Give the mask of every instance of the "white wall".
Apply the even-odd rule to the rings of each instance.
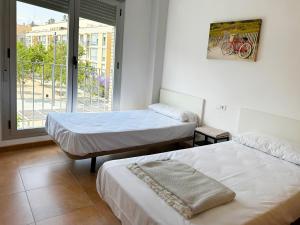
[[[168,14],[169,0],[153,0],[152,14],[151,37],[150,42],[150,49],[151,53],[149,63],[149,76],[150,80],[148,104],[158,102],[159,100],[159,96],[161,87],[163,72],[163,67],[165,50],[166,34]]]
[[[236,133],[240,107],[246,107],[289,117],[300,120],[300,47],[299,43],[300,33],[300,0],[250,0],[170,0],[164,69],[162,87],[202,97],[206,99],[206,106],[204,122],[209,125],[228,130]],[[227,21],[247,19],[254,19],[262,18],[263,22],[257,63],[234,61],[206,60],[209,30],[209,26],[211,22]],[[226,113],[215,109],[220,104],[229,106]]]
[[[145,108],[152,100],[153,96],[158,97],[161,83],[164,53],[165,35],[168,7],[168,0],[126,0],[124,33],[123,54],[123,61],[121,89],[121,97],[120,106],[121,110]]]
[[[122,74],[120,107],[122,110],[126,109],[141,108],[145,107],[148,94],[149,78],[148,80],[149,72],[148,68],[149,62],[150,38],[152,5],[152,1],[146,0],[126,0],[124,32],[123,53],[123,61]]]

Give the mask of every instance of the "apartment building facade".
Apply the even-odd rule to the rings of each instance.
[[[80,19],[79,26],[79,46],[84,49],[84,55],[79,58],[79,60],[88,62],[93,68],[100,69],[102,74],[111,74],[111,69],[113,68],[114,36],[114,27],[89,20],[85,19]],[[18,40],[23,42],[27,47],[37,44],[41,44],[47,49],[51,44],[54,45],[60,42],[68,43],[68,21],[62,21],[60,22],[55,22],[43,25],[17,25],[17,32]]]

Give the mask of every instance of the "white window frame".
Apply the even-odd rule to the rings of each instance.
[[[91,36],[91,46],[96,46],[94,47],[98,46],[98,42],[99,42],[98,38],[99,34],[97,33],[92,33]],[[96,41],[97,42],[93,43],[93,37],[96,36]]]
[[[97,62],[98,54],[98,48],[96,47],[91,47],[90,50],[90,57],[91,61],[95,62],[96,60]],[[95,53],[97,54],[94,54]]]
[[[16,14],[16,0],[1,0],[0,7],[3,9],[0,22],[6,26],[0,26],[1,35],[0,40],[2,48],[0,52],[1,74],[1,84],[3,88],[1,90],[1,131],[2,140],[6,140],[45,135],[46,133],[44,128],[38,128],[22,130],[17,130],[16,81]],[[73,63],[73,57],[78,58],[79,21],[80,0],[70,0],[69,9],[69,15],[68,62],[68,77],[67,94],[68,98],[67,109],[68,112],[74,112],[76,108],[77,86],[77,76],[78,72]],[[115,5],[117,8],[117,19],[115,36],[115,55],[113,99],[113,103],[112,110],[120,110],[121,77],[122,69],[123,36],[124,26],[124,16],[125,2],[118,0],[101,0],[107,3]],[[9,32],[3,32],[9,30]]]

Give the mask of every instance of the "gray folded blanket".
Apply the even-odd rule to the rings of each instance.
[[[128,166],[128,169],[139,178],[145,182],[156,194],[188,220],[195,215],[210,209],[230,202],[234,199],[236,194],[231,190],[217,181],[205,175],[193,168],[187,165],[174,160],[164,160],[160,161],[154,161],[141,164],[132,164]]]

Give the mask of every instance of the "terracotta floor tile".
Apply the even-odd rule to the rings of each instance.
[[[0,170],[17,170],[18,168],[18,157],[16,152],[1,152],[0,155]]]
[[[57,146],[53,145],[49,146],[35,148],[27,149],[16,151],[12,151],[0,153],[0,165],[4,165],[9,166],[13,168],[24,167],[29,167],[33,166],[50,164],[54,163],[58,163],[71,162],[71,161]]]
[[[97,172],[95,173],[90,173],[90,160],[81,160],[79,161],[75,161],[74,163],[70,164],[70,168],[69,168],[71,172],[80,185],[82,187],[89,197],[93,202],[97,202],[100,198],[96,190],[96,184]],[[98,171],[98,167],[97,170],[95,171]]]
[[[106,203],[102,200],[101,200],[96,203],[95,202],[95,207],[97,211],[97,213],[101,216],[102,220],[102,224],[105,225],[121,225],[120,221],[117,218],[113,213]]]
[[[93,205],[91,201],[83,190],[78,184],[74,182],[73,184],[68,186],[59,184],[60,185],[55,185],[43,188],[27,191],[28,196],[31,207],[36,221],[38,221],[52,217],[61,215],[69,212],[73,211],[73,210]]]
[[[18,170],[14,170],[6,169],[0,167],[0,196],[10,194],[16,193],[24,191],[24,189],[22,181],[20,176]]]
[[[26,190],[29,190],[44,187],[51,185],[61,184],[69,186],[73,184],[75,180],[73,175],[72,175],[68,169],[68,165],[66,164],[50,164],[52,165],[42,166],[38,166],[27,168],[20,169],[20,173]]]
[[[56,146],[52,146],[48,147],[45,147],[35,148],[24,151],[17,155],[19,167],[24,168],[34,166],[51,164],[56,163],[61,163],[70,162],[71,160]]]
[[[97,173],[93,173],[87,172],[89,173],[79,175],[74,173],[72,173],[76,179],[77,179],[81,186],[85,187],[86,188],[96,187],[96,183]]]
[[[97,173],[91,174],[89,170],[90,168],[90,160],[85,160],[75,161],[71,160],[56,146],[48,146],[0,153],[0,225],[45,225],[49,224],[92,225],[121,225],[105,202],[101,199],[96,190],[96,181]],[[97,158],[97,169],[107,160],[118,158],[123,156],[106,156]],[[38,222],[34,223],[33,215]],[[27,190],[26,194],[23,190]]]
[[[84,208],[73,211],[73,212],[62,215],[38,222],[37,225],[103,225],[103,219],[102,217],[98,215],[97,210],[93,207],[87,207],[89,208]]]
[[[109,215],[105,215],[105,217],[102,217],[101,221],[101,225],[122,225],[120,221],[112,214],[107,214]]]
[[[83,188],[89,197],[91,201],[95,204],[102,200],[98,193],[96,189],[96,187],[92,187],[90,188]]]
[[[77,177],[82,176],[91,175],[90,170],[91,159],[85,159],[83,160],[72,161],[69,165],[69,168],[72,173]],[[99,159],[97,159],[96,170],[97,171],[99,171],[98,170],[100,166]],[[95,174],[94,172],[92,175],[97,176],[97,172]]]
[[[31,223],[34,222],[34,221],[30,208],[29,204],[27,200],[26,194],[27,193],[24,192],[20,193],[8,195],[5,195],[0,197],[0,224],[3,225],[26,225]]]

